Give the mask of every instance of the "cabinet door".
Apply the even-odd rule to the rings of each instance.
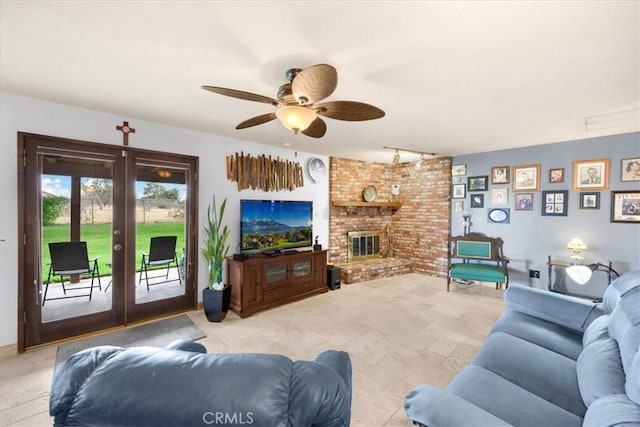
[[[292,282],[298,280],[310,277],[314,274],[313,265],[313,259],[310,257],[291,261],[293,262],[291,263],[292,267],[291,269],[292,277]]]
[[[327,287],[327,263],[326,254],[323,252],[315,255],[314,260],[315,280],[316,288],[323,289]]]
[[[289,261],[281,261],[277,262],[265,263],[263,265],[263,283],[265,288],[284,285],[287,285],[289,281]]]
[[[257,264],[252,264],[244,266],[244,277],[242,303],[243,308],[252,307],[261,303],[262,295],[260,280],[260,266]]]

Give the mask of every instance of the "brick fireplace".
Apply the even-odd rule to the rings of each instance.
[[[447,246],[449,231],[451,177],[450,179],[451,158],[430,159],[419,171],[410,163],[394,165],[337,158],[331,158],[330,164],[329,263],[342,267],[343,283],[351,283],[415,271],[440,277],[446,277],[447,267]],[[382,235],[378,238],[379,257],[355,260],[349,258],[349,232],[373,231],[382,229]],[[370,184],[376,187],[377,195],[374,201],[369,203],[364,202],[362,191]],[[396,196],[391,194],[391,184],[400,186],[400,194]]]

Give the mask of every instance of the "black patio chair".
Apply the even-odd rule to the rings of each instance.
[[[52,276],[60,276],[64,296],[52,298],[48,298],[50,300],[83,297],[88,296],[91,301],[95,278],[97,277],[99,289],[101,290],[101,285],[98,264],[98,257],[89,261],[87,246],[86,242],[74,241],[68,242],[54,242],[48,244],[51,259],[42,305],[44,306],[47,299],[47,293]],[[68,290],[65,285],[64,276],[75,276],[85,274],[91,274],[91,286],[70,287]],[[85,294],[79,294],[67,295],[67,290],[71,291],[75,291],[81,289],[90,289],[89,293]]]
[[[148,253],[142,253],[142,257],[140,269],[139,285],[141,282],[144,274],[148,291],[150,286],[176,281],[176,279],[168,280],[170,269],[173,264],[178,271],[179,267],[175,249],[176,247],[177,236],[162,236],[160,237],[152,237],[150,240],[150,248]],[[163,277],[161,276],[148,276],[148,271],[164,268],[165,266],[167,270],[164,276],[164,281],[150,283],[148,279],[152,278]],[[180,273],[177,280],[182,284]]]

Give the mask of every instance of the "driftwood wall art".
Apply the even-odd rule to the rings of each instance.
[[[281,159],[278,157],[274,159],[270,156],[261,155],[254,157],[249,154],[245,155],[242,151],[240,154],[230,155],[226,157],[226,170],[228,179],[237,182],[238,190],[250,189],[261,189],[265,191],[276,191],[287,190],[291,191],[304,185],[304,175],[303,168],[296,162]]]

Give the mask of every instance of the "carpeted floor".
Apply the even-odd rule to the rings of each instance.
[[[184,338],[185,339],[197,340],[206,337],[205,333],[200,330],[187,315],[180,315],[180,316],[164,319],[138,326],[125,328],[117,331],[85,339],[64,344],[58,346],[56,361],[56,365],[62,362],[75,352],[91,347],[103,345],[110,345],[122,347],[147,346],[158,347],[164,347],[175,340]]]

